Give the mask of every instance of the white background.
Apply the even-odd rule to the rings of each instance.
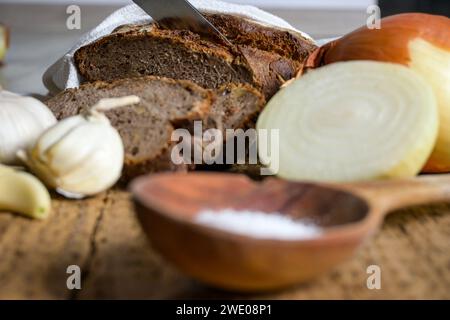
[[[283,8],[335,8],[350,9],[348,8],[358,9],[365,8],[371,4],[375,4],[376,0],[226,0],[229,2],[250,4],[262,7]],[[95,4],[125,4],[130,3],[130,0],[0,0],[0,3],[42,3],[61,4],[65,3],[72,4],[84,4],[88,3]]]

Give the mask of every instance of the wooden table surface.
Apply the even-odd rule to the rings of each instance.
[[[47,221],[33,221],[7,213],[0,213],[0,299],[42,299],[140,298],[144,299],[165,298],[258,298],[293,299],[409,299],[450,298],[450,205],[444,204],[410,209],[397,212],[388,217],[381,231],[372,239],[365,244],[354,258],[327,274],[309,283],[284,291],[261,295],[238,295],[208,288],[182,275],[155,253],[149,244],[135,218],[129,194],[122,190],[111,190],[94,198],[82,201],[69,201],[55,196],[52,215]],[[59,56],[65,52],[78,37],[111,12],[114,7],[82,7],[82,30],[70,31],[65,28],[65,7],[57,6],[39,7],[0,4],[0,21],[12,26],[12,48],[5,67],[0,70],[0,84],[7,89],[19,92],[45,95],[46,91],[40,81],[43,71]],[[317,38],[337,36],[365,22],[364,12],[286,11],[275,11],[292,23]],[[69,291],[66,286],[66,270],[69,265],[79,265],[82,271],[82,290]],[[381,290],[368,290],[366,283],[368,275],[366,271],[369,265],[378,265],[381,269]]]

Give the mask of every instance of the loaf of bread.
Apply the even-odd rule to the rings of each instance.
[[[151,75],[191,81],[205,88],[216,89],[229,83],[246,83],[252,85],[269,98],[276,93],[284,82],[294,77],[309,54],[316,48],[313,42],[299,34],[289,31],[263,25],[245,18],[221,14],[207,14],[206,17],[234,44],[231,48],[217,39],[205,38],[186,30],[168,30],[160,28],[157,24],[122,26],[109,35],[79,49],[74,56],[75,62],[79,72],[86,81],[108,81],[128,77]]]
[[[186,170],[187,165],[175,166],[171,160],[171,150],[174,144],[170,141],[173,130],[181,127],[191,128],[194,120],[201,120],[205,125],[205,130],[209,126],[227,129],[246,128],[265,105],[264,97],[256,90],[248,85],[234,84],[229,84],[214,91],[205,89],[189,81],[177,80],[150,76],[123,79],[106,82],[99,81],[85,84],[76,89],[68,89],[49,100],[47,104],[59,120],[79,113],[95,104],[100,98],[134,95],[140,96],[141,100],[139,104],[111,110],[106,113],[112,124],[120,132],[125,148],[125,163],[123,175],[123,180],[127,181],[139,175],[153,172],[164,171]]]

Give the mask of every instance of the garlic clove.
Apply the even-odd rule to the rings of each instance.
[[[39,139],[39,143],[35,147],[36,151],[41,159],[47,159],[48,160],[46,155],[48,150],[56,143],[60,140],[72,130],[85,121],[83,117],[79,116],[74,117],[70,117],[60,121],[59,124],[65,124],[61,125],[54,126],[45,131],[45,132]]]
[[[6,166],[0,165],[0,211],[8,211],[21,214],[35,219],[43,219],[47,218],[51,210],[51,200],[49,192],[41,182],[37,178],[30,174],[16,170]]]

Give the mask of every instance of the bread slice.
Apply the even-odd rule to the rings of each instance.
[[[190,80],[205,88],[217,89],[227,83],[247,83],[258,89],[268,98],[275,94],[284,82],[294,77],[309,53],[315,49],[315,44],[298,34],[261,25],[250,20],[229,15],[208,15],[209,19],[230,38],[235,46],[229,47],[217,40],[204,38],[187,30],[164,30],[155,24],[122,26],[109,35],[77,50],[74,56],[76,65],[81,75],[88,81],[104,80],[109,81],[120,78],[153,75],[177,79]]]
[[[106,115],[110,120],[112,125],[119,131],[125,146],[125,162],[123,176],[123,180],[127,181],[139,175],[152,172],[186,170],[187,166],[183,165],[179,166],[174,165],[170,158],[172,146],[171,135],[174,129],[182,127],[190,128],[196,119],[223,128],[238,128],[247,126],[260,111],[265,103],[264,99],[258,91],[246,85],[229,85],[215,92],[204,89],[188,81],[170,79],[150,76],[145,77],[121,79],[110,82],[95,82],[85,84],[76,89],[68,89],[59,94],[46,102],[59,120],[79,113],[95,104],[101,98],[137,95],[142,99],[139,104],[120,108],[108,111]]]

